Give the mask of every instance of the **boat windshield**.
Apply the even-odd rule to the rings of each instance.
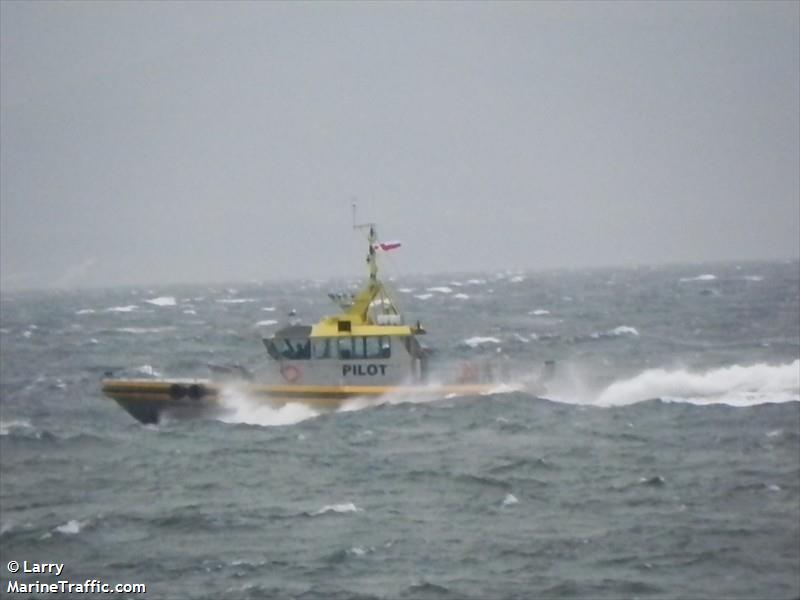
[[[276,339],[264,340],[268,352],[270,356],[276,359],[303,360],[311,358],[311,340],[307,338],[303,339],[275,338]]]
[[[339,358],[344,360],[357,359],[386,359],[391,357],[391,338],[387,336],[343,336],[338,338],[338,350]]]

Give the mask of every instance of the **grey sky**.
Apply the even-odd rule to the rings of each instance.
[[[362,217],[378,221],[382,236],[405,242],[393,259],[399,273],[798,257],[800,246],[800,3],[420,3],[58,3],[0,2],[2,58],[0,77],[0,283],[4,289],[35,286],[212,281],[361,274],[361,245],[350,229],[350,199],[357,196]]]

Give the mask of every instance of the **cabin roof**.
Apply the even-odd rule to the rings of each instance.
[[[408,336],[414,333],[411,327],[407,325],[397,325],[351,324],[349,331],[340,331],[337,322],[329,322],[323,321],[313,326],[310,336],[314,338],[361,336]]]
[[[333,338],[355,336],[390,336],[395,337],[412,335],[417,332],[407,325],[398,325],[352,324],[349,331],[339,331],[338,323],[322,321],[314,325],[288,325],[276,331],[273,337],[278,339],[285,338],[293,339],[316,338]]]
[[[310,336],[312,330],[312,326],[306,325],[288,325],[276,331],[273,337],[280,338],[305,338]]]

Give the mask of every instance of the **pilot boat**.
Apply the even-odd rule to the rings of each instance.
[[[388,394],[399,400],[487,394],[498,387],[498,382],[489,381],[488,370],[469,363],[464,363],[458,375],[451,383],[433,383],[429,381],[430,350],[419,340],[426,333],[419,321],[408,325],[378,275],[377,253],[393,246],[378,242],[375,223],[353,226],[368,229],[368,279],[359,294],[330,294],[341,311],[312,325],[304,325],[292,320],[263,341],[270,361],[259,377],[238,366],[209,366],[213,375],[208,379],[127,379],[105,378],[102,383],[102,391],[143,424],[158,423],[164,416],[177,417],[213,416],[225,410],[225,394],[234,392],[245,396],[250,401],[278,408],[289,403],[301,403],[316,409],[336,409],[349,399],[358,398],[377,404]],[[542,388],[537,384],[531,391],[537,394]]]

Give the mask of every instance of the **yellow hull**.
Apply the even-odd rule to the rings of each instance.
[[[103,393],[114,400],[123,408],[142,423],[157,423],[163,414],[179,417],[194,417],[212,414],[224,409],[221,398],[223,390],[234,390],[252,401],[278,407],[291,403],[300,403],[316,409],[335,410],[349,399],[357,397],[371,399],[377,404],[380,398],[386,395],[414,398],[442,398],[448,396],[468,396],[489,393],[497,385],[483,384],[468,384],[425,386],[341,386],[256,384],[247,382],[232,384],[201,380],[137,380],[105,379],[102,387]]]

